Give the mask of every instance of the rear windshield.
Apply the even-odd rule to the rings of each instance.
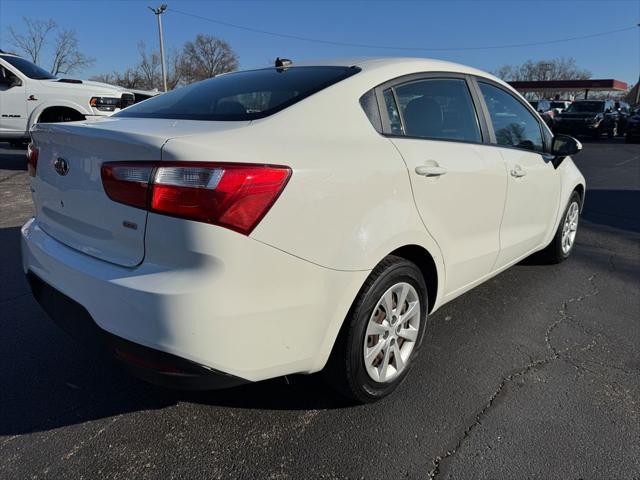
[[[266,117],[356,73],[361,70],[355,67],[315,66],[309,67],[271,68],[226,74],[193,84],[155,97],[130,107],[116,114],[115,117],[161,118],[198,120],[243,121]]]

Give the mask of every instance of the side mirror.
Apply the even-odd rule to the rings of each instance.
[[[582,150],[582,144],[576,139],[570,136],[558,134],[553,137],[552,150],[552,154],[557,157],[564,157],[577,154]]]

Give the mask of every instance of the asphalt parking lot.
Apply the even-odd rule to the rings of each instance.
[[[393,396],[375,405],[352,406],[335,396],[316,376],[280,379],[219,392],[183,393],[154,388],[129,377],[94,352],[83,349],[55,327],[32,298],[22,274],[19,251],[19,227],[33,213],[23,153],[0,143],[0,478],[269,478],[274,479],[327,478],[378,479],[413,478],[640,478],[640,167],[640,145],[627,145],[620,139],[586,143],[576,162],[587,179],[588,192],[576,249],[570,260],[558,266],[518,265],[442,308],[432,317],[422,353],[411,375]]]

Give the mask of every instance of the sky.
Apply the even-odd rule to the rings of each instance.
[[[640,69],[640,0],[542,1],[321,1],[300,1],[87,0],[0,0],[0,48],[11,50],[8,40],[8,28],[23,29],[23,16],[35,19],[53,19],[60,27],[76,30],[81,51],[97,60],[93,66],[74,75],[81,78],[133,66],[139,60],[138,43],[144,40],[148,50],[159,49],[156,18],[147,7],[167,3],[168,11],[162,16],[166,48],[180,48],[199,33],[211,34],[227,41],[239,56],[241,69],[267,66],[277,56],[298,60],[321,58],[387,56],[415,56],[445,59],[490,71],[506,64],[520,64],[529,59],[535,60],[562,57],[574,57],[579,67],[590,70],[595,78],[617,78],[630,84],[638,81]],[[311,42],[262,34],[185,15],[185,13],[255,29],[340,43],[376,45],[372,48]],[[635,26],[629,30],[608,35],[544,45],[488,49],[478,47],[522,44],[584,36]],[[407,48],[403,50],[386,49],[382,46]]]

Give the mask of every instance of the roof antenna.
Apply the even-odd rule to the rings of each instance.
[[[275,61],[275,67],[278,69],[285,69],[290,66],[292,65],[292,61],[289,59],[277,57]]]

